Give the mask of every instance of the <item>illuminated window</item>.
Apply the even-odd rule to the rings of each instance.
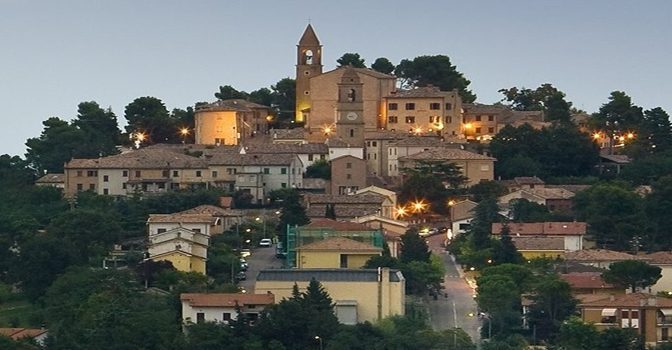
[[[415,117],[413,116],[406,116],[405,118],[405,122],[408,124],[412,124],[415,123]]]

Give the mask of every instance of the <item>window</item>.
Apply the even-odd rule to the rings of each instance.
[[[176,170],[175,169],[172,173],[172,176],[175,177],[179,177],[179,172]]]
[[[430,103],[430,110],[440,110],[441,106],[441,104],[439,103]]]
[[[348,266],[348,256],[345,254],[341,254],[340,257],[340,267],[343,268],[347,268]]]
[[[405,116],[405,121],[407,124],[411,124],[415,123],[415,117],[413,116],[407,116],[406,118]]]
[[[216,171],[212,171],[212,178],[217,178],[218,176],[218,172]]]
[[[77,171],[77,176],[80,177],[82,177],[83,172],[80,170]]]
[[[169,177],[170,171],[168,170],[163,170],[162,173],[162,177]]]
[[[397,110],[398,108],[398,104],[396,103],[389,103],[388,106],[388,110]]]
[[[281,183],[281,188],[287,188],[287,184],[285,183]]]
[[[452,117],[448,116],[445,119],[445,123],[447,124],[451,124],[452,122]]]
[[[157,234],[159,234],[163,233],[167,231],[168,230],[164,228],[161,228],[157,229]]]
[[[354,129],[350,129],[349,131],[350,137],[354,137]]]
[[[205,317],[204,313],[199,313],[201,312],[197,313],[197,324],[201,324],[205,322]]]
[[[103,182],[109,182],[109,177],[108,175],[104,175],[103,178]]]
[[[104,190],[103,188],[103,193],[104,195],[108,195],[109,193],[109,189],[105,188]]]
[[[669,334],[669,328],[661,328],[661,341],[668,341],[670,339]]]
[[[481,165],[480,168],[481,171],[489,171],[490,167],[489,169],[489,165]]]
[[[347,180],[351,180],[352,179],[352,175],[350,174],[346,174],[346,178]]]
[[[128,172],[129,171],[125,170],[123,171],[122,172],[122,176],[124,177],[128,177]]]
[[[489,115],[488,117],[488,121],[492,122],[493,120],[494,122],[494,117],[493,115]]]
[[[476,134],[480,134],[482,129],[481,127],[477,127],[476,129],[475,127],[475,132]]]
[[[452,110],[452,104],[450,103],[446,103],[445,105],[445,109],[448,110]]]
[[[141,177],[141,171],[137,170],[135,172],[135,177]]]
[[[77,189],[78,191],[82,191],[83,189],[83,184],[77,184]]]
[[[222,318],[223,321],[230,321],[231,319],[231,313],[225,313],[227,312],[223,313]]]
[[[327,155],[321,154],[320,156],[320,160],[325,160],[326,156]]]
[[[494,133],[494,127],[488,127],[488,133],[490,134]]]
[[[227,168],[226,171],[227,169],[227,173],[228,175],[232,175],[236,174],[236,169],[234,168]]]
[[[97,171],[94,171],[90,170],[88,171],[87,172],[87,177],[93,177],[97,176]]]
[[[199,228],[195,228],[191,230],[196,233],[201,233],[201,229]]]
[[[158,188],[161,189],[165,189],[165,183],[158,183]]]
[[[127,187],[127,183],[123,183],[122,185],[122,189],[124,189],[124,191]]]
[[[311,161],[313,161],[313,156],[314,158],[313,154],[309,154],[308,156],[308,160]]]
[[[415,110],[415,103],[406,103],[405,105],[405,109],[408,110]]]
[[[263,171],[264,174],[270,174],[270,169],[268,168],[264,168]]]
[[[388,123],[398,123],[398,117],[396,116],[389,116],[388,119]]]
[[[352,163],[348,162],[347,164],[346,162],[346,167],[347,169],[351,169],[352,167]]]
[[[89,190],[95,190],[95,184],[89,184]]]
[[[481,117],[482,116],[478,115],[475,117],[475,121],[481,121]]]
[[[287,168],[281,168],[281,174],[287,174]]]
[[[377,141],[372,141],[372,145],[373,147],[377,147]]]
[[[197,170],[196,173],[196,177],[200,177],[202,176],[202,172],[199,170]]]
[[[429,123],[439,123],[441,122],[441,118],[438,116],[430,116],[429,119]]]

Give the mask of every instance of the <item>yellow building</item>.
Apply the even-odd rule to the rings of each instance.
[[[269,292],[275,295],[277,300],[291,297],[293,286],[297,285],[300,291],[305,291],[311,279],[319,281],[335,303],[335,312],[340,322],[344,324],[354,324],[367,321],[376,322],[393,315],[405,315],[405,279],[400,271],[382,268],[380,269],[281,269],[263,270],[259,272],[255,285],[255,293],[261,294]]]
[[[196,107],[195,116],[195,144],[220,145],[239,145],[242,141],[267,132],[267,122],[270,111],[270,107],[261,105],[241,99],[233,99],[229,100],[221,100],[208,104],[200,105]]]
[[[562,237],[522,237],[516,236],[511,238],[517,249],[526,260],[529,260],[539,258],[561,258],[565,256],[564,241]]]
[[[160,214],[150,215],[148,222],[148,248],[149,258],[154,261],[170,261],[178,271],[195,272],[206,274],[206,265],[210,234],[212,229],[217,229],[221,220],[209,214],[189,214],[178,213],[174,214]]]
[[[342,237],[331,237],[326,239],[306,244],[297,248],[297,268],[362,268],[371,257],[382,255],[382,249],[371,245],[348,238]]]

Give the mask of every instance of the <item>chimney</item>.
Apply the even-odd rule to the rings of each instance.
[[[650,306],[657,306],[657,298],[654,296],[650,296],[648,299],[648,303],[646,303]]]

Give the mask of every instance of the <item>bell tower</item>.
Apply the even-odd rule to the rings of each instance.
[[[352,66],[348,66],[344,70],[340,83],[338,83],[338,97],[337,108],[336,133],[338,137],[349,144],[354,147],[364,147],[365,139],[364,130],[363,101],[362,97],[363,85],[356,71]]]
[[[296,83],[296,93],[295,120],[298,122],[305,122],[308,115],[304,114],[304,110],[309,109],[311,105],[310,86],[310,78],[321,74],[323,68],[321,60],[322,56],[322,46],[314,31],[312,25],[308,24],[297,46]]]

